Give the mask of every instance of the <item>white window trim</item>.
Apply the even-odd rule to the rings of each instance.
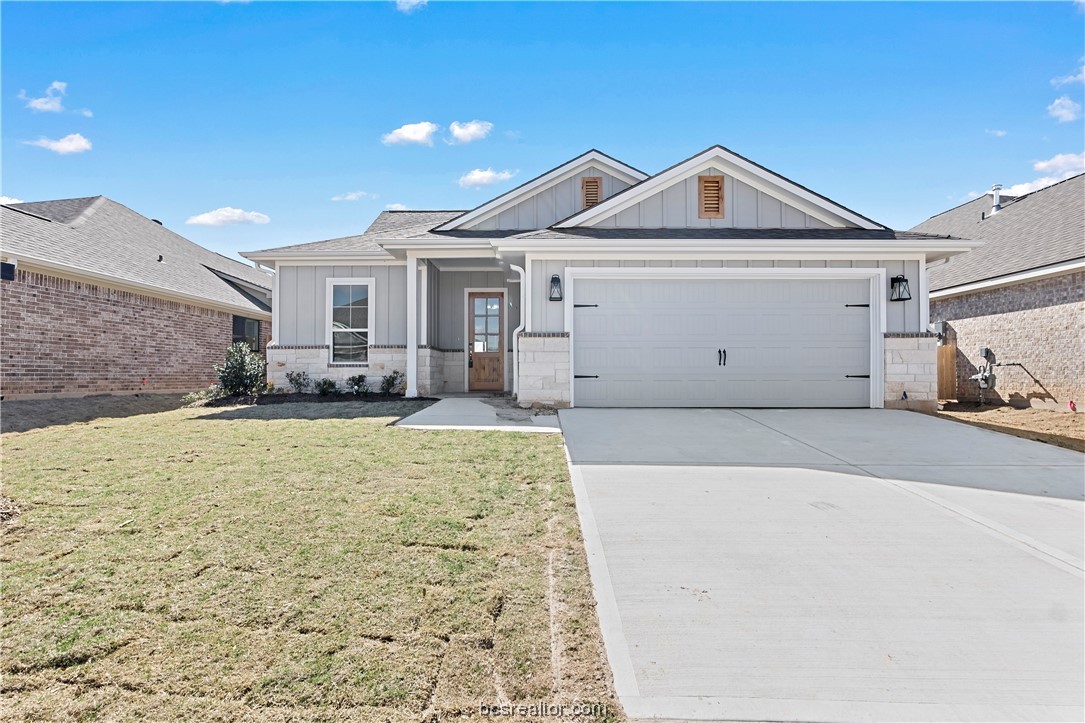
[[[887,325],[887,277],[885,268],[688,268],[564,267],[564,327],[569,335],[570,360],[569,364],[570,406],[575,408],[574,359],[575,329],[573,323],[573,307],[575,296],[575,281],[579,278],[664,279],[684,278],[691,279],[721,278],[768,279],[868,279],[870,286],[870,408],[884,408],[884,336]]]
[[[328,350],[328,366],[369,366],[369,353],[373,345],[376,334],[376,315],[374,311],[374,306],[376,285],[374,277],[334,277],[326,279],[325,327]],[[333,362],[333,320],[332,316],[333,290],[335,285],[366,285],[368,289],[368,303],[369,325],[367,332],[367,359],[365,363],[355,362]]]

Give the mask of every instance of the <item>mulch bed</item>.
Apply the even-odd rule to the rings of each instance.
[[[335,394],[321,395],[314,393],[284,393],[282,394],[269,394],[253,397],[249,396],[237,397],[226,397],[207,402],[205,406],[214,407],[246,405],[267,405],[297,403],[324,403],[351,402],[374,403],[379,402],[428,401],[437,402],[437,398],[421,397],[415,397],[408,400],[402,395],[398,394],[387,395],[383,394],[356,395],[350,394]]]

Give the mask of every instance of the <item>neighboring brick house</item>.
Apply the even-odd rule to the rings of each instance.
[[[271,275],[208,250],[107,198],[99,196],[0,206],[0,258],[3,262],[3,278],[0,282],[0,395],[5,399],[115,393],[192,391],[206,386],[214,380],[213,364],[221,363],[226,347],[236,340],[246,340],[263,351],[270,336]]]
[[[984,245],[930,269],[931,322],[947,322],[946,342],[956,345],[956,399],[974,401],[980,397],[979,381],[971,379],[990,360],[994,387],[982,390],[984,401],[1022,406],[1067,407],[1070,400],[1085,408],[1085,173],[1032,193],[1016,197],[1004,196],[996,188],[986,195],[938,215],[913,228],[915,232],[941,234],[984,241]],[[981,347],[989,349],[988,361],[980,355]]]

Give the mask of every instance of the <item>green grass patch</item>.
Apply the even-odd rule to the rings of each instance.
[[[83,719],[186,719],[401,720],[442,719],[501,702],[606,703],[616,718],[560,437],[502,432],[417,431],[388,427],[395,417],[412,411],[410,402],[180,410],[52,427],[3,436],[3,485],[20,513],[3,527],[3,706],[12,717]],[[550,664],[555,643],[559,670]]]

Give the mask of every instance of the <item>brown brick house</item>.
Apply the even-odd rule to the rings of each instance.
[[[253,267],[212,252],[108,198],[99,196],[0,206],[0,258],[4,263],[0,288],[0,393],[4,399],[113,393],[188,391],[204,387],[214,379],[213,365],[222,361],[226,347],[236,340],[246,340],[263,351],[270,336],[271,276]]]
[[[1085,173],[1020,197],[1004,196],[997,190],[934,217],[911,230],[984,241],[984,245],[929,269],[931,322],[946,322],[946,343],[956,344],[956,399],[973,401],[980,397],[980,381],[972,377],[985,371],[993,375],[982,390],[984,400],[1022,406],[1067,407],[1070,400],[1085,409]],[[987,348],[987,359],[980,355]]]

